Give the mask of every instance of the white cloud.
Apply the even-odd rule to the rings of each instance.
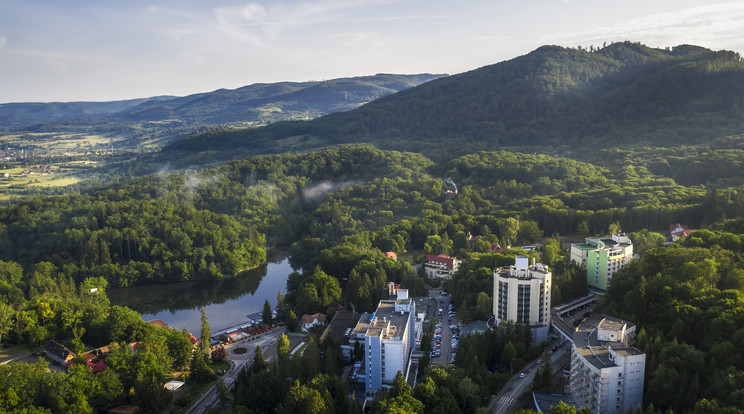
[[[341,42],[341,50],[347,53],[355,54],[362,53],[366,53],[372,50],[382,48],[395,42],[393,38],[385,36],[373,31],[369,31],[365,32],[355,32],[341,33],[334,36]]]
[[[234,38],[254,44],[261,44],[267,41],[281,38],[290,31],[303,30],[311,27],[326,29],[328,25],[367,22],[382,22],[407,19],[429,18],[434,16],[387,16],[383,17],[360,14],[360,9],[366,7],[373,7],[398,2],[394,0],[358,0],[354,1],[326,0],[319,1],[288,3],[279,2],[264,6],[258,3],[250,3],[240,6],[230,6],[214,8],[214,12],[220,31]]]
[[[252,20],[257,20],[266,16],[266,11],[262,5],[255,3],[250,3],[245,6],[240,10],[240,14],[247,20],[251,21]]]
[[[544,37],[539,40],[545,43],[553,43],[557,42],[570,45],[585,45],[612,40],[624,40],[639,41],[650,46],[670,46],[689,43],[707,47],[735,47],[740,50],[742,44],[744,21],[744,3],[736,2],[732,3],[723,3],[687,8],[669,12],[654,14],[624,21],[614,25],[581,32],[569,33]]]
[[[7,44],[7,38],[4,36],[0,35],[0,48],[1,48]]]
[[[513,36],[507,35],[492,35],[488,36],[483,36],[475,38],[469,39],[468,42],[500,42],[508,40],[513,38]]]

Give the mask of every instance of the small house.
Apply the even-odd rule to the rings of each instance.
[[[312,315],[304,314],[301,319],[302,325],[302,330],[306,332],[311,328],[315,326],[326,326],[326,314],[317,313]]]
[[[53,340],[50,340],[47,345],[44,352],[53,362],[61,366],[66,367],[70,366],[73,363],[75,356],[72,352],[63,345]]]

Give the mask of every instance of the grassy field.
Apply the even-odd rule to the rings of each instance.
[[[64,177],[58,176],[51,178],[42,180],[39,182],[30,183],[29,185],[33,186],[46,187],[62,187],[78,183],[83,179],[76,177]]]
[[[0,135],[0,149],[3,153],[0,162],[0,174],[9,174],[8,178],[0,177],[0,203],[5,204],[12,197],[24,197],[39,194],[48,194],[59,193],[55,190],[78,183],[94,174],[97,169],[103,165],[110,155],[111,144],[118,140],[95,134],[68,132],[45,132],[43,133],[32,133]]]

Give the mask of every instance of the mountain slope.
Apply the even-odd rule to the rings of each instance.
[[[14,104],[0,105],[0,128],[6,128],[8,135],[18,134],[35,139],[30,144],[42,148],[49,146],[38,138],[42,133],[45,137],[94,136],[106,138],[118,149],[129,149],[162,146],[174,140],[202,131],[241,127],[256,127],[288,120],[309,120],[334,112],[354,109],[367,102],[443,76],[427,74],[409,75],[379,74],[370,76],[295,83],[289,82],[250,85],[232,90],[225,89],[181,97],[164,97],[100,103],[93,102]]]
[[[47,123],[63,120],[71,123],[76,118],[85,117],[80,122],[89,123],[122,123],[176,120],[190,124],[217,124],[237,122],[262,125],[284,120],[315,118],[333,112],[353,109],[367,102],[443,76],[426,74],[410,75],[378,74],[378,75],[320,81],[255,84],[231,90],[223,89],[181,97],[162,97],[110,102],[30,103],[0,104],[0,127],[29,126],[38,123]]]
[[[308,143],[308,147],[354,142],[370,142],[385,148],[420,151],[436,158],[507,146],[550,148],[609,147],[635,144],[666,145],[682,142],[695,143],[744,130],[744,64],[738,54],[726,51],[716,52],[700,47],[683,45],[669,50],[654,49],[635,43],[625,42],[611,45],[598,50],[570,49],[553,46],[542,47],[524,56],[457,75],[446,77],[379,99],[353,111],[334,114],[308,122],[287,122],[253,130],[208,133],[177,141],[167,151],[216,151],[213,156],[224,155],[227,148],[234,157],[264,152],[279,152],[293,148],[285,144],[301,139]]]
[[[148,102],[159,102],[172,99],[171,95],[158,97],[142,98],[128,100],[105,102],[64,102],[42,103],[14,103],[0,104],[0,127],[25,126],[43,122],[47,122],[84,116],[110,114],[127,110],[138,105]]]
[[[283,120],[302,119],[312,119],[329,113],[354,109],[367,102],[442,76],[428,74],[408,75],[378,74],[370,76],[298,83],[286,82],[267,84],[256,84],[232,90],[221,89],[210,93],[193,95],[164,102],[147,102],[116,115],[116,119],[138,121],[157,121],[169,119],[181,119],[209,124],[232,122],[254,122],[260,124],[267,124]]]

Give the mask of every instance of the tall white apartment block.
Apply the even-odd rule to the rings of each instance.
[[[514,265],[495,270],[494,275],[493,313],[498,321],[510,321],[528,324],[532,327],[532,339],[535,344],[547,339],[550,322],[551,293],[551,273],[547,265],[539,264],[530,265],[528,256],[516,256]]]
[[[642,406],[645,365],[645,354],[632,346],[636,328],[634,324],[613,317],[599,314],[591,316],[579,325],[573,336],[573,343],[571,359],[571,374],[569,388],[578,409],[588,407],[593,413],[624,413],[631,409],[635,410]]]
[[[399,289],[396,299],[384,300],[380,301],[376,310],[373,314],[362,316],[354,331],[359,339],[364,339],[364,351],[366,394],[372,395],[378,392],[384,384],[391,384],[397,372],[400,371],[407,376],[409,362],[416,340],[416,326],[415,303],[409,298],[407,289]]]

